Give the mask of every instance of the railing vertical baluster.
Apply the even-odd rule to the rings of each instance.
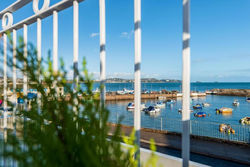
[[[100,86],[101,90],[100,88],[101,97],[100,95],[102,105],[106,104],[105,103],[105,98],[106,90],[105,86],[106,74],[106,29],[105,12],[105,0],[99,0],[99,7],[100,31],[100,78],[101,84]]]
[[[41,39],[42,41],[41,32],[41,28],[42,30],[41,24],[41,20],[39,17],[37,20],[37,57],[38,61],[41,61]],[[40,80],[40,75],[39,78]]]
[[[78,83],[78,63],[79,47],[79,5],[77,0],[74,0],[73,3],[73,55],[74,59],[73,62],[74,76],[73,80],[74,82],[74,87],[75,85],[75,88]]]
[[[17,104],[17,100],[16,87],[17,89],[16,84],[16,31],[14,28],[13,33],[13,75],[12,73],[13,77],[13,92],[14,98],[15,102],[14,100],[13,116],[13,122],[15,125],[16,120],[15,116],[16,114]]]
[[[57,11],[53,11],[53,70],[56,74],[58,70],[58,13]]]
[[[139,146],[137,147],[140,148],[140,138],[141,120],[141,113],[140,109],[141,101],[141,68],[140,70],[141,62],[141,0],[134,0],[134,48],[135,48],[134,52],[135,56],[134,73],[134,101],[135,105],[134,118],[134,126],[136,133],[136,144]],[[137,149],[136,157],[137,156],[139,156],[139,159],[138,166],[140,166],[140,149]]]
[[[27,64],[24,60],[23,69],[24,67],[23,80],[23,95],[26,97],[27,95],[28,90],[28,86],[27,83],[28,85],[27,70],[26,72],[27,68]],[[28,35],[27,29],[27,25],[25,23],[23,26],[23,38],[24,50],[22,51],[24,51],[23,55],[24,53],[24,58],[27,59],[27,53],[28,55],[27,48],[27,37],[28,39],[27,35]],[[27,97],[26,99],[25,97],[24,104],[24,108],[26,112],[27,110]]]
[[[4,123],[3,128],[4,126],[4,132],[3,136],[4,138],[3,142],[4,147],[3,148],[3,152],[4,152],[6,147],[5,144],[5,143],[7,139],[6,133],[7,131],[7,35],[5,32],[3,36],[4,40]],[[6,166],[6,160],[4,156],[3,162],[3,166]]]
[[[41,24],[41,20],[39,17],[37,20],[37,58],[39,65],[38,69],[38,73],[39,83],[41,82],[41,72],[40,74],[41,70],[40,72],[41,69],[40,64],[41,66],[40,62],[41,64],[41,40],[42,42],[41,31],[42,27]],[[37,100],[38,104],[38,111],[40,114],[41,106],[41,94],[37,89],[38,102]]]
[[[7,113],[6,115],[7,111],[7,35],[8,34],[4,33],[3,38],[4,42],[3,40],[4,57],[3,67],[4,75],[4,109],[3,107],[4,113],[4,129],[7,128]]]
[[[190,22],[190,0],[183,0],[183,50],[182,54],[183,58],[182,77],[182,93],[183,91],[182,106],[183,111],[182,114],[182,122],[183,126],[182,133],[182,149],[183,167],[187,167],[189,166],[190,152],[190,45],[189,47],[190,39],[190,26],[189,28]]]

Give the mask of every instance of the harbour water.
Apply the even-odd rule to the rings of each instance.
[[[250,89],[250,83],[248,82],[194,82],[196,83],[191,83],[191,90],[196,91],[204,91],[214,89]],[[173,90],[181,91],[181,83],[142,83],[141,88],[144,89],[155,91],[159,91],[163,89],[170,90],[170,91]],[[114,91],[121,90],[124,88],[129,89],[129,90],[133,89],[133,83],[106,83],[106,90],[109,91]],[[99,83],[95,83],[94,85],[94,89],[98,88],[99,87]]]
[[[191,106],[200,103],[206,102],[212,105],[208,107],[205,107],[201,110],[195,110],[191,114],[191,133],[195,135],[227,139],[229,140],[250,143],[250,125],[240,125],[239,120],[244,117],[250,116],[250,103],[246,102],[245,97],[225,96],[208,95],[208,96],[200,98],[193,98]],[[172,104],[167,104],[158,114],[154,115],[149,115],[141,111],[141,123],[142,127],[147,128],[159,129],[166,130],[174,132],[181,132],[182,125],[181,124],[181,115],[178,111],[181,107],[181,98],[177,98],[176,103]],[[123,117],[122,124],[129,125],[133,125],[134,118],[133,111],[128,111],[126,107],[129,101],[107,101],[107,107],[110,111],[110,122],[117,123],[119,117]],[[231,134],[223,133],[219,132],[219,125],[223,123],[226,124],[230,124],[233,129],[235,130],[235,134]],[[215,110],[216,108],[220,108],[223,107],[229,107],[233,109],[232,115],[227,115],[217,114]],[[194,116],[195,112],[196,113],[200,111],[207,112],[207,116],[199,118]],[[141,102],[146,104],[146,106],[152,105],[158,101],[156,100],[145,100]],[[235,99],[239,100],[240,104],[238,107],[231,105]]]

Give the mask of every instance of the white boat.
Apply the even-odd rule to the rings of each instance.
[[[121,95],[128,94],[134,94],[134,90],[127,90],[125,87],[123,90],[119,90],[118,89],[117,94]]]
[[[250,102],[250,97],[247,97],[246,100],[248,102]]]
[[[233,104],[232,102],[233,106],[239,106],[240,104],[238,100],[234,100]]]
[[[181,113],[182,113],[182,109],[178,109],[178,112]],[[190,109],[190,113],[194,111]]]
[[[147,108],[145,104],[143,102],[141,105],[141,110],[145,110],[143,109]]]
[[[127,106],[127,110],[134,110],[135,108],[135,107],[134,103],[130,102]],[[146,108],[146,105],[142,103],[140,109],[142,110]]]
[[[13,108],[9,106],[8,105],[5,111],[10,112],[8,111],[13,111]],[[4,112],[4,107],[0,107],[0,111]]]
[[[150,117],[157,117],[162,113],[158,112],[153,112],[149,113]]]
[[[168,104],[172,104],[176,102],[176,100],[170,99],[169,99],[165,102]]]
[[[135,108],[134,103],[129,103],[127,106],[128,111],[130,109],[134,109]]]
[[[208,94],[212,94],[212,91],[208,90],[204,93]]]
[[[177,93],[176,96],[178,97],[182,97],[182,93]]]
[[[203,107],[208,107],[212,104],[209,103],[202,103]]]
[[[153,106],[149,106],[149,107],[143,110],[144,112],[145,110],[145,113],[149,114],[153,113],[160,112],[160,108],[155,107]]]
[[[154,106],[156,107],[163,108],[165,107],[165,103],[161,102],[157,102]]]

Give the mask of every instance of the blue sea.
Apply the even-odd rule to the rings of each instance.
[[[196,91],[204,91],[214,89],[250,89],[250,83],[248,82],[200,82],[198,83],[191,83],[191,90]],[[159,91],[163,89],[170,90],[176,90],[180,91],[181,89],[181,83],[142,83],[141,88],[143,90],[148,89],[146,90]],[[106,90],[109,91],[114,91],[121,90],[124,88],[132,90],[134,87],[133,83],[106,83]],[[94,89],[98,88],[99,87],[99,83],[95,83],[94,85]]]
[[[193,98],[191,108],[193,111],[190,116],[191,122],[191,133],[195,135],[204,136],[227,139],[230,140],[250,143],[250,125],[240,125],[239,120],[244,117],[250,116],[250,103],[246,101],[245,97],[226,96],[208,95],[206,97],[198,98]],[[174,132],[181,132],[182,128],[181,119],[182,115],[178,111],[182,106],[182,99],[177,97],[176,103],[172,104],[167,104],[163,107],[159,113],[153,115],[149,115],[142,111],[141,114],[141,126],[144,128],[149,128],[166,130]],[[127,125],[133,125],[134,121],[134,111],[128,110],[126,108],[129,101],[107,101],[106,105],[110,112],[110,122],[117,123],[119,118],[121,117],[123,118],[121,123]],[[219,125],[223,123],[224,124],[229,124],[235,130],[235,134],[231,134],[223,133],[219,132]],[[217,114],[215,108],[228,107],[233,109],[232,115],[227,115]],[[205,102],[212,104],[208,107],[204,107],[200,110],[194,110],[192,107],[193,105],[202,103]],[[142,103],[146,103],[146,106],[154,105],[158,100],[142,100]],[[195,117],[194,114],[198,112],[204,112],[207,114],[206,117]],[[238,99],[241,104],[237,107],[232,105],[234,99]]]
[[[205,102],[212,104],[210,107],[205,107],[201,110],[196,110],[190,115],[191,121],[191,133],[195,135],[204,136],[227,139],[230,140],[250,143],[250,125],[240,125],[239,120],[244,117],[250,116],[250,103],[246,102],[246,98],[244,97],[226,96],[208,95],[205,97],[193,98],[191,106]],[[152,115],[148,115],[141,111],[141,126],[145,128],[161,129],[176,132],[181,132],[182,127],[181,120],[181,113],[177,112],[181,108],[182,102],[182,98],[177,98],[176,103],[169,105],[167,104],[158,114]],[[133,111],[129,111],[125,108],[130,101],[107,101],[106,105],[110,112],[110,116],[109,121],[116,123],[121,116],[123,119],[121,123],[127,125],[133,125],[134,119],[134,115]],[[217,88],[222,89],[250,89],[250,83],[207,83],[203,82],[201,83],[191,83],[191,90],[199,91],[203,92],[209,90]],[[181,83],[142,83],[142,89],[152,90],[157,91],[164,89],[169,90],[176,90],[181,91]],[[106,91],[114,91],[121,90],[124,88],[129,89],[133,89],[133,83],[110,83],[106,84]],[[231,134],[223,133],[219,132],[219,125],[223,123],[224,124],[229,124],[235,130],[235,134]],[[226,115],[216,114],[215,108],[228,107],[233,108],[233,113],[230,115]],[[148,106],[155,104],[158,100],[142,100],[142,103],[144,103]],[[198,118],[193,115],[200,111],[204,112],[208,115],[203,118]],[[240,106],[236,107],[232,105],[232,104],[235,99],[239,100]],[[95,84],[95,88],[97,88],[99,84]]]

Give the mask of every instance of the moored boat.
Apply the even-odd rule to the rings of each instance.
[[[196,117],[205,117],[206,115],[206,113],[204,112],[198,112],[193,115]]]
[[[135,108],[135,107],[134,103],[130,102],[127,106],[127,110],[134,110]],[[147,106],[143,103],[142,102],[140,109],[141,110],[145,109],[146,107]]]
[[[223,107],[219,109],[219,113],[224,114],[231,114],[233,110],[232,108]],[[218,112],[218,109],[217,110]]]
[[[163,108],[165,107],[165,103],[164,103],[160,101],[161,102],[157,102],[155,105],[156,107]]]
[[[178,112],[181,113],[182,113],[182,109],[178,109]],[[194,111],[190,109],[190,113]]]
[[[172,104],[176,102],[176,101],[172,99],[169,99],[165,102],[168,104]]]
[[[248,102],[250,102],[250,97],[247,97],[246,100]]]
[[[153,106],[149,106],[149,107],[143,110],[144,111],[146,111],[144,112],[148,114],[158,112],[161,110],[158,108]]]
[[[245,117],[241,119],[240,120],[239,122],[244,125],[247,124],[245,125],[250,125],[250,117]]]
[[[234,100],[233,104],[232,102],[233,106],[239,106],[240,104],[238,100]]]
[[[135,104],[130,102],[127,106],[128,111],[130,109],[134,109],[135,106],[133,105]]]
[[[231,133],[235,134],[235,130],[228,124],[220,124],[219,127],[219,131],[222,132]]]
[[[202,106],[204,107],[208,107],[212,104],[208,103],[202,103]]]
[[[8,107],[7,106],[6,111],[13,111],[13,108],[12,107]],[[4,107],[2,107],[1,106],[0,111],[4,111]]]
[[[202,109],[202,108],[201,104],[195,104],[197,105],[193,106],[193,109]]]

